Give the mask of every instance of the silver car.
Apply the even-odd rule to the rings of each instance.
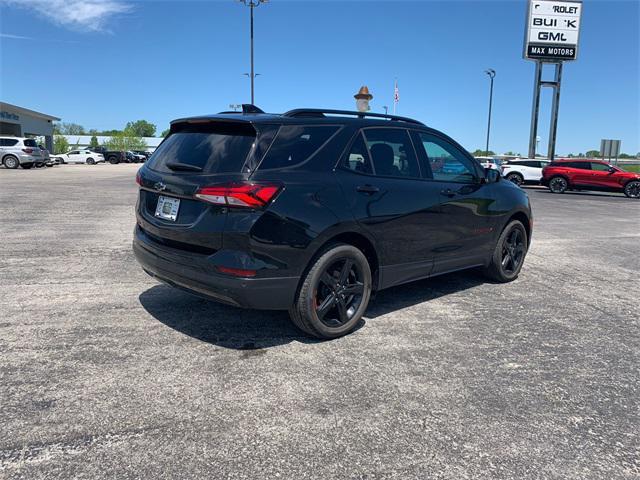
[[[6,168],[13,169],[20,167],[27,169],[35,165],[43,163],[44,159],[41,151],[35,139],[29,138],[9,136],[0,136],[0,161]]]

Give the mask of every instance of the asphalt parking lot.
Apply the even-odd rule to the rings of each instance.
[[[617,195],[579,193],[556,196],[543,189],[529,188],[535,215],[534,242],[519,280],[507,285],[488,284],[478,273],[457,273],[381,292],[367,313],[365,325],[350,336],[329,342],[309,341],[290,325],[286,312],[258,312],[217,305],[159,284],[141,271],[131,252],[136,165],[78,165],[35,170],[0,170],[1,232],[0,281],[0,478],[363,479],[566,478],[585,479],[639,478],[640,474],[640,309],[638,279],[640,268],[640,202]]]

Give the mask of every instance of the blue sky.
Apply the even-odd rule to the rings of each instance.
[[[491,149],[500,152],[512,150],[526,154],[531,110],[534,64],[521,58],[526,1],[290,1],[274,0],[256,9],[256,99],[256,104],[267,111],[278,112],[302,106],[355,109],[353,94],[364,84],[373,92],[372,110],[383,112],[383,104],[392,107],[393,83],[397,76],[400,90],[399,114],[415,117],[453,136],[470,150],[485,146],[489,78],[482,72],[489,67],[496,69]],[[65,121],[99,129],[122,128],[128,120],[147,119],[163,130],[172,118],[227,110],[230,103],[249,102],[249,79],[241,74],[249,70],[248,8],[235,1],[0,0],[0,99],[60,117]],[[565,64],[556,150],[561,154],[599,148],[600,138],[621,138],[623,152],[640,152],[640,2],[585,0],[579,60]],[[551,91],[544,92],[540,126],[541,151],[546,152]]]

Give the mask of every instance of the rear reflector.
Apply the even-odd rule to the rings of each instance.
[[[23,149],[22,150],[22,151],[28,154],[32,154],[34,150],[31,148],[25,148]]]
[[[239,277],[252,277],[256,276],[257,270],[239,269],[229,267],[218,266],[216,268],[219,272]]]
[[[277,185],[257,184],[241,183],[243,184],[232,184],[208,187],[202,188],[196,192],[195,197],[212,204],[239,207],[257,208],[266,206],[276,195],[280,191],[281,187]]]

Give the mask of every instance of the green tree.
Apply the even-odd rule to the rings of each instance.
[[[596,158],[600,157],[600,152],[597,150],[590,150],[585,153],[587,158]]]
[[[145,120],[138,120],[134,122],[128,122],[125,128],[127,130],[134,132],[136,136],[141,137],[151,137],[155,136],[157,126]]]
[[[63,123],[57,125],[58,129],[58,133],[65,135],[84,135],[86,132],[83,126],[75,123],[67,123],[63,122]]]
[[[486,151],[478,149],[477,149],[471,154],[474,156],[491,156],[495,155],[495,152],[491,151],[492,150]]]
[[[114,136],[119,134],[123,132],[120,130],[114,129],[112,130],[107,130],[99,132],[100,135],[107,136]]]
[[[69,144],[67,140],[64,136],[60,135],[55,135],[54,138],[54,154],[58,154],[65,153],[69,150]]]
[[[164,137],[168,136],[169,132],[170,134],[170,129],[166,129],[162,131],[161,136],[161,137],[165,138]]]
[[[97,135],[93,135],[90,140],[89,147],[89,148],[94,149],[99,146],[98,140],[96,136]]]
[[[140,150],[145,150],[147,146],[146,142],[132,130],[125,129],[125,131],[119,132],[111,137],[105,144],[105,147],[109,150],[119,151]]]

